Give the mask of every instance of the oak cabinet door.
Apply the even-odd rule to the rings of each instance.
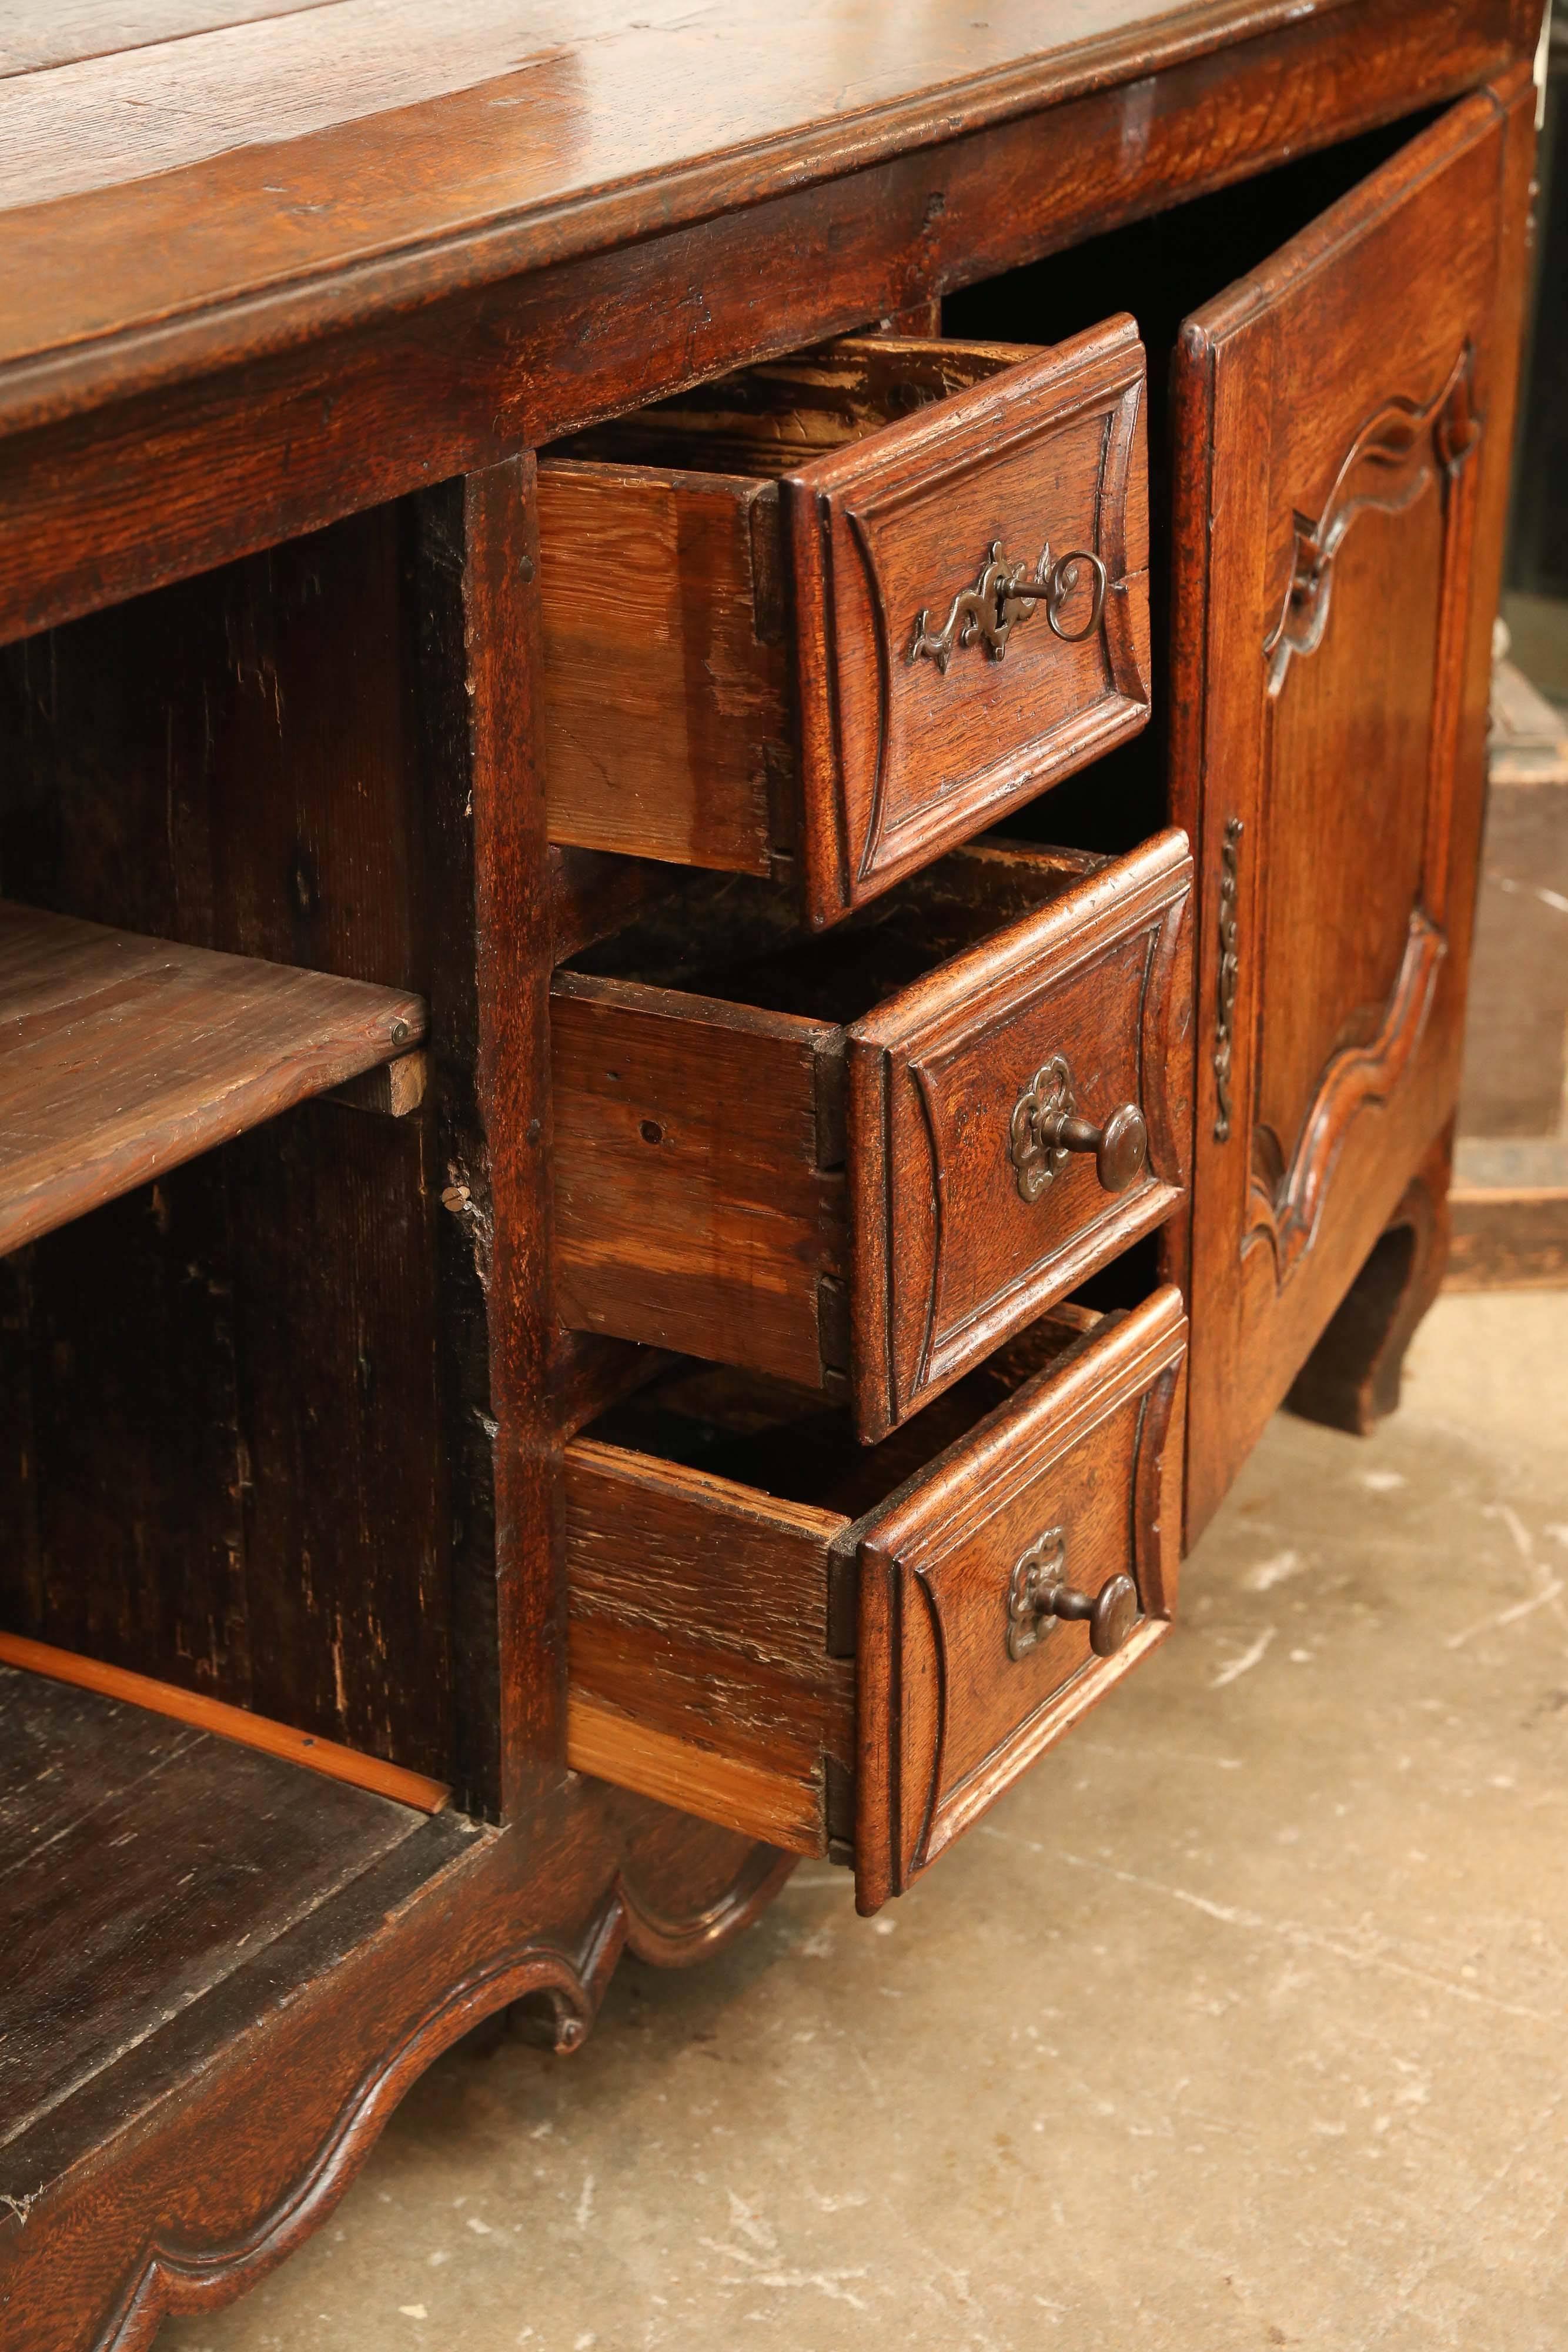
[[[1264,265],[1187,320],[1173,363],[1176,463],[1172,708],[1175,815],[1198,843],[1202,885],[1192,1259],[1187,1539],[1207,1519],[1353,1280],[1455,1103],[1483,788],[1490,628],[1496,602],[1524,269],[1523,232],[1532,139],[1530,91],[1516,87],[1459,104]]]

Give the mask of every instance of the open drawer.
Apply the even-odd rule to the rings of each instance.
[[[550,834],[555,841],[719,869],[797,877],[808,920],[827,924],[1143,727],[1148,717],[1147,501],[1143,352],[1133,320],[1119,317],[1054,349],[862,337],[753,367],[580,437],[540,466],[538,485]]]
[[[976,845],[937,863],[818,941],[803,938],[764,885],[695,882],[667,935],[650,921],[556,975],[552,1002],[558,1305],[568,1324],[777,1375],[849,1399],[861,1437],[880,1437],[1173,1212],[1183,1195],[1190,1139],[1190,867],[1184,835],[1167,832],[1117,861],[1011,845]]]
[[[1098,1319],[1071,1307],[1043,1319],[912,1424],[871,1451],[855,1447],[839,1415],[785,1385],[686,1365],[617,1408],[566,1452],[570,1665],[568,1752],[571,1765],[790,1851],[852,1861],[862,1912],[899,1892],[1165,1635],[1176,1598],[1186,1330],[1179,1293],[1166,1287],[1129,1314]]]

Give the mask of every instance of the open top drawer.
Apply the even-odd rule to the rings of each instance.
[[[550,835],[559,842],[763,876],[794,875],[809,921],[827,924],[1139,730],[1148,719],[1147,498],[1143,352],[1133,320],[1120,317],[1053,349],[861,337],[753,367],[578,438],[541,465],[538,482]]]
[[[1168,832],[1117,861],[1010,845],[976,845],[936,863],[819,941],[803,938],[765,886],[695,878],[667,934],[651,920],[556,974],[552,1000],[558,1305],[568,1324],[774,1374],[849,1399],[861,1437],[881,1436],[1174,1211],[1183,1195],[1190,1139],[1190,862],[1184,835]]]
[[[873,1449],[856,1448],[840,1415],[782,1384],[686,1365],[614,1410],[565,1454],[570,1647],[568,1752],[571,1765],[791,1851],[852,1862],[862,1911],[900,1892],[1166,1633],[1175,1604],[1179,1543],[1186,1326],[1177,1292],[1164,1288],[1128,1315],[1097,1318],[1071,1308],[1044,1318],[907,1427]]]

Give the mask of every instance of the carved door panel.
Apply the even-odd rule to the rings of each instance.
[[[1455,1101],[1481,803],[1490,651],[1513,394],[1531,125],[1527,89],[1460,104],[1263,266],[1186,322],[1173,368],[1177,475],[1172,693],[1175,814],[1199,844],[1203,890],[1191,1289],[1193,1322],[1187,1538],[1204,1523],[1358,1271]]]

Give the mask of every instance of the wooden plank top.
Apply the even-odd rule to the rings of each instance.
[[[616,246],[1117,83],[1128,84],[1124,140],[1145,136],[1158,69],[1309,17],[1356,11],[1363,0],[994,0],[982,6],[889,6],[885,1],[641,0],[465,0],[461,9],[407,0],[26,0],[0,33],[0,431],[14,430],[561,259]]]
[[[11,1250],[309,1097],[404,1052],[425,1034],[423,1002],[401,991],[240,957],[168,944],[0,900],[0,1253]]]

